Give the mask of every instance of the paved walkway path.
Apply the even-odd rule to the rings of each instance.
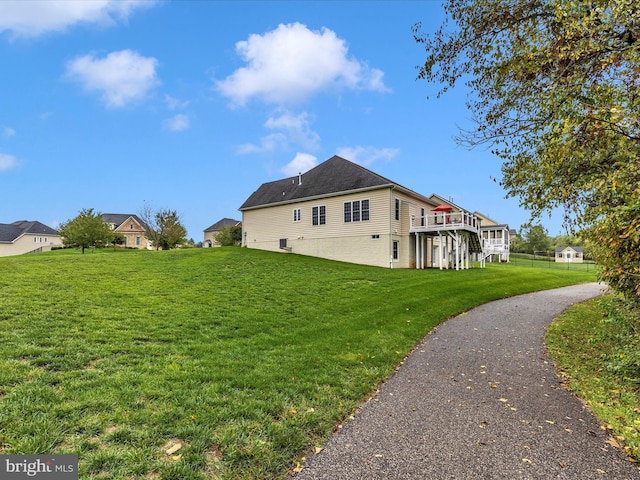
[[[598,284],[588,284],[523,295],[486,304],[442,324],[423,340],[389,381],[385,383],[376,397],[362,407],[356,417],[331,438],[320,454],[310,456],[303,470],[293,480],[328,479],[396,479],[400,480],[451,479],[599,479],[640,479],[639,466],[628,461],[623,453],[606,443],[609,437],[577,398],[561,386],[555,368],[544,352],[543,338],[546,327],[569,305],[600,295],[601,290]]]

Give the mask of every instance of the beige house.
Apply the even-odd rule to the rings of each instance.
[[[350,161],[334,156],[306,173],[261,185],[242,205],[243,246],[265,250],[289,252],[347,262],[393,268],[469,268],[472,253],[481,253],[479,218],[469,212],[417,193]]]
[[[28,221],[24,220],[14,222],[10,224],[0,224],[0,256],[9,256],[46,251],[50,251],[53,246],[62,246],[62,240],[57,231],[37,221]]]
[[[566,247],[557,247],[555,250],[555,263],[583,263],[584,261],[583,247],[577,246],[568,246]]]
[[[141,249],[153,249],[150,241],[146,239],[145,234],[144,223],[136,214],[102,214],[103,221],[109,225],[112,231],[119,233],[124,238],[122,245],[126,247]]]
[[[510,245],[512,237],[512,233],[508,224],[501,224],[494,220],[478,212],[473,214],[481,220],[480,233],[482,243],[483,257],[483,261],[488,261],[509,262],[510,249]]]
[[[204,237],[203,246],[204,248],[220,246],[216,239],[217,233],[222,229],[226,227],[235,226],[241,225],[241,221],[236,220],[228,218],[223,218],[206,229],[204,231]]]

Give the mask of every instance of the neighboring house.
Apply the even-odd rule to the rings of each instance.
[[[122,245],[126,247],[141,249],[153,249],[150,241],[145,238],[145,224],[136,214],[102,214],[102,218],[105,223],[109,224],[111,230],[121,234],[124,240]]]
[[[577,246],[567,246],[565,247],[557,247],[555,250],[555,261],[563,263],[583,263],[584,259],[583,247]]]
[[[243,222],[228,218],[223,218],[206,229],[204,231],[204,236],[203,247],[211,247],[220,246],[216,239],[217,233],[222,229],[226,227],[235,226],[239,226]]]
[[[7,256],[46,251],[50,251],[53,246],[62,246],[62,240],[57,231],[37,221],[28,221],[24,220],[14,222],[10,224],[0,224],[0,256]]]
[[[479,232],[480,221],[472,214],[459,208],[419,194],[341,157],[335,156],[303,174],[261,185],[242,205],[243,246],[262,250],[283,251],[347,262],[394,268],[469,268],[471,254],[481,252]]]
[[[510,249],[510,245],[512,237],[512,231],[507,224],[500,224],[496,221],[478,212],[473,212],[481,221],[480,233],[482,241],[483,260],[491,262],[495,260],[499,262],[509,262]]]

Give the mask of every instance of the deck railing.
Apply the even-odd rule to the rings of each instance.
[[[480,219],[474,215],[466,212],[440,212],[428,214],[421,216],[412,216],[411,221],[412,231],[427,230],[452,229],[461,228],[468,230],[478,231],[480,226]]]

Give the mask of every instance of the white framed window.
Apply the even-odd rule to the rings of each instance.
[[[301,220],[301,209],[299,208],[294,208],[293,211],[293,222],[300,222]]]
[[[395,220],[399,220],[400,218],[400,200],[396,198],[395,201]]]
[[[325,204],[324,205],[312,207],[312,225],[316,226],[318,225],[322,225],[326,224],[326,208]]]
[[[394,261],[397,261],[399,258],[399,241],[394,240],[393,243],[392,257]]]
[[[363,200],[358,200],[350,202],[344,202],[344,222],[347,223],[364,221],[368,221],[370,218],[369,199]]]

